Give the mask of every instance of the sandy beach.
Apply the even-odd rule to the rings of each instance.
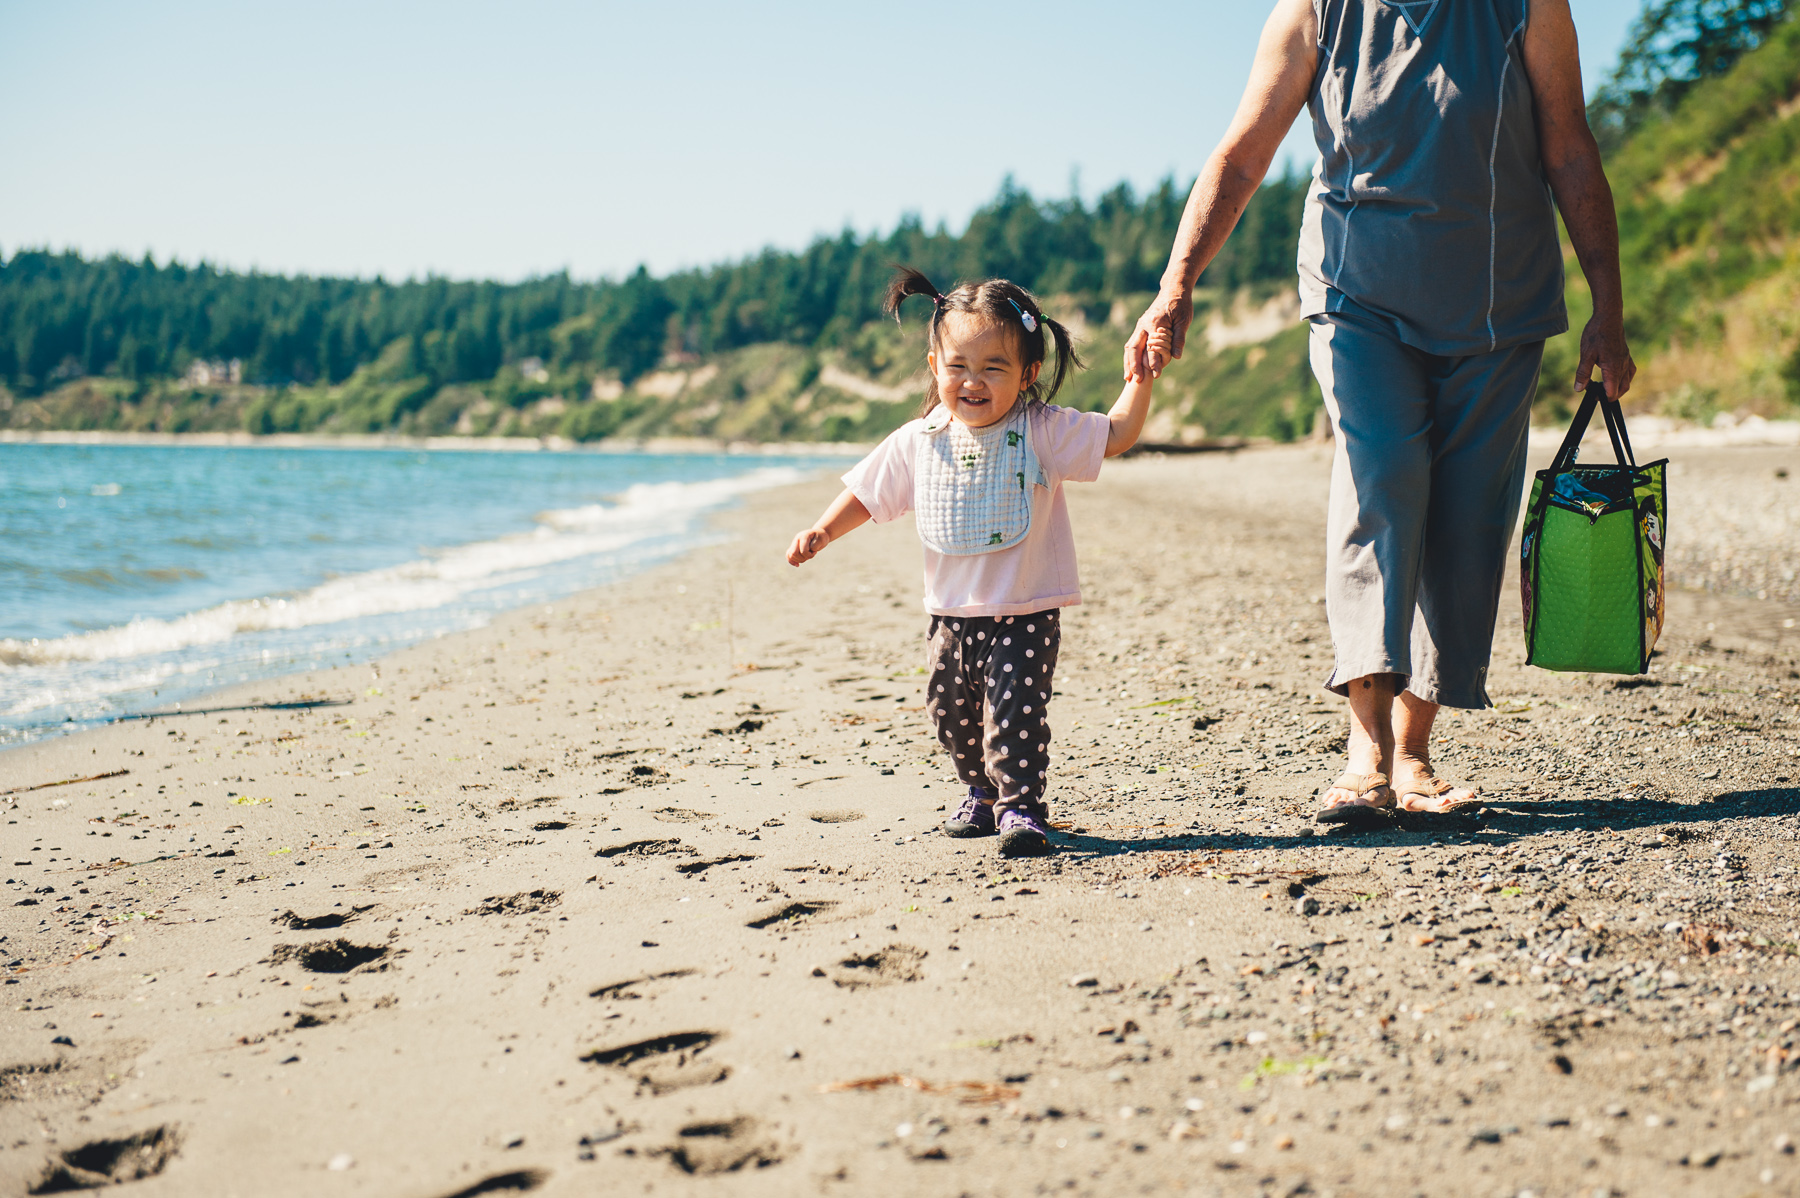
[[[1310,813],[1338,768],[1345,713],[1319,686],[1331,655],[1319,592],[1327,445],[1109,463],[1101,483],[1070,491],[1087,603],[1067,613],[1054,708],[1056,856],[1015,862],[937,829],[959,794],[923,716],[919,550],[910,522],[862,529],[798,571],[780,553],[837,489],[831,478],[757,495],[717,521],[727,540],[629,580],[380,660],[218,694],[195,710],[48,740],[0,755],[6,903],[0,925],[0,1193],[49,1193],[131,1182],[133,1195],[928,1194],[1795,1194],[1800,1007],[1800,628],[1795,628],[1792,448],[1683,449],[1671,481],[1671,561],[1714,591],[1671,591],[1669,628],[1647,679],[1554,675],[1525,668],[1511,583],[1496,643],[1492,711],[1444,713],[1440,770],[1485,788],[1482,820],[1424,817],[1360,838],[1317,835]],[[1755,514],[1712,541],[1700,529]]]

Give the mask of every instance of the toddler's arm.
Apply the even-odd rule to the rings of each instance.
[[[845,489],[831,504],[813,527],[796,534],[785,557],[789,564],[796,567],[811,559],[828,544],[869,520],[872,515],[851,490]]]
[[[1128,381],[1108,415],[1110,426],[1105,454],[1109,458],[1122,454],[1136,444],[1148,414],[1155,375],[1160,373],[1159,365],[1170,358],[1171,336],[1167,329],[1157,329],[1147,345],[1149,359],[1153,366],[1153,375]]]

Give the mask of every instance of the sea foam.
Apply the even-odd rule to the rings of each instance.
[[[805,478],[800,469],[779,465],[709,481],[640,483],[621,491],[615,502],[540,512],[529,531],[443,549],[399,565],[332,578],[299,593],[234,600],[169,619],[148,618],[94,631],[44,639],[0,639],[0,715],[16,718],[54,708],[97,715],[110,698],[184,677],[211,676],[218,668],[272,653],[237,641],[268,642],[274,633],[283,658],[358,643],[356,623],[455,607],[474,596],[504,592],[511,602],[486,602],[479,612],[420,624],[420,636],[481,623],[489,612],[546,597],[532,582],[560,566],[590,557],[622,562],[660,545],[666,552],[691,544],[698,517],[745,494]],[[382,639],[398,644],[417,637],[389,632]]]

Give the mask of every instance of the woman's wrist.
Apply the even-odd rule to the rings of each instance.
[[[1159,284],[1158,302],[1176,303],[1191,297],[1194,283],[1187,279],[1185,269],[1177,273],[1172,265],[1170,271],[1166,272]]]

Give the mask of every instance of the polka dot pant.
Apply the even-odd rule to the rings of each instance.
[[[932,617],[928,657],[927,709],[963,783],[997,790],[996,817],[1011,806],[1047,817],[1046,795],[1050,733],[1047,711],[1060,641],[1059,611],[1053,610],[1012,617]]]

